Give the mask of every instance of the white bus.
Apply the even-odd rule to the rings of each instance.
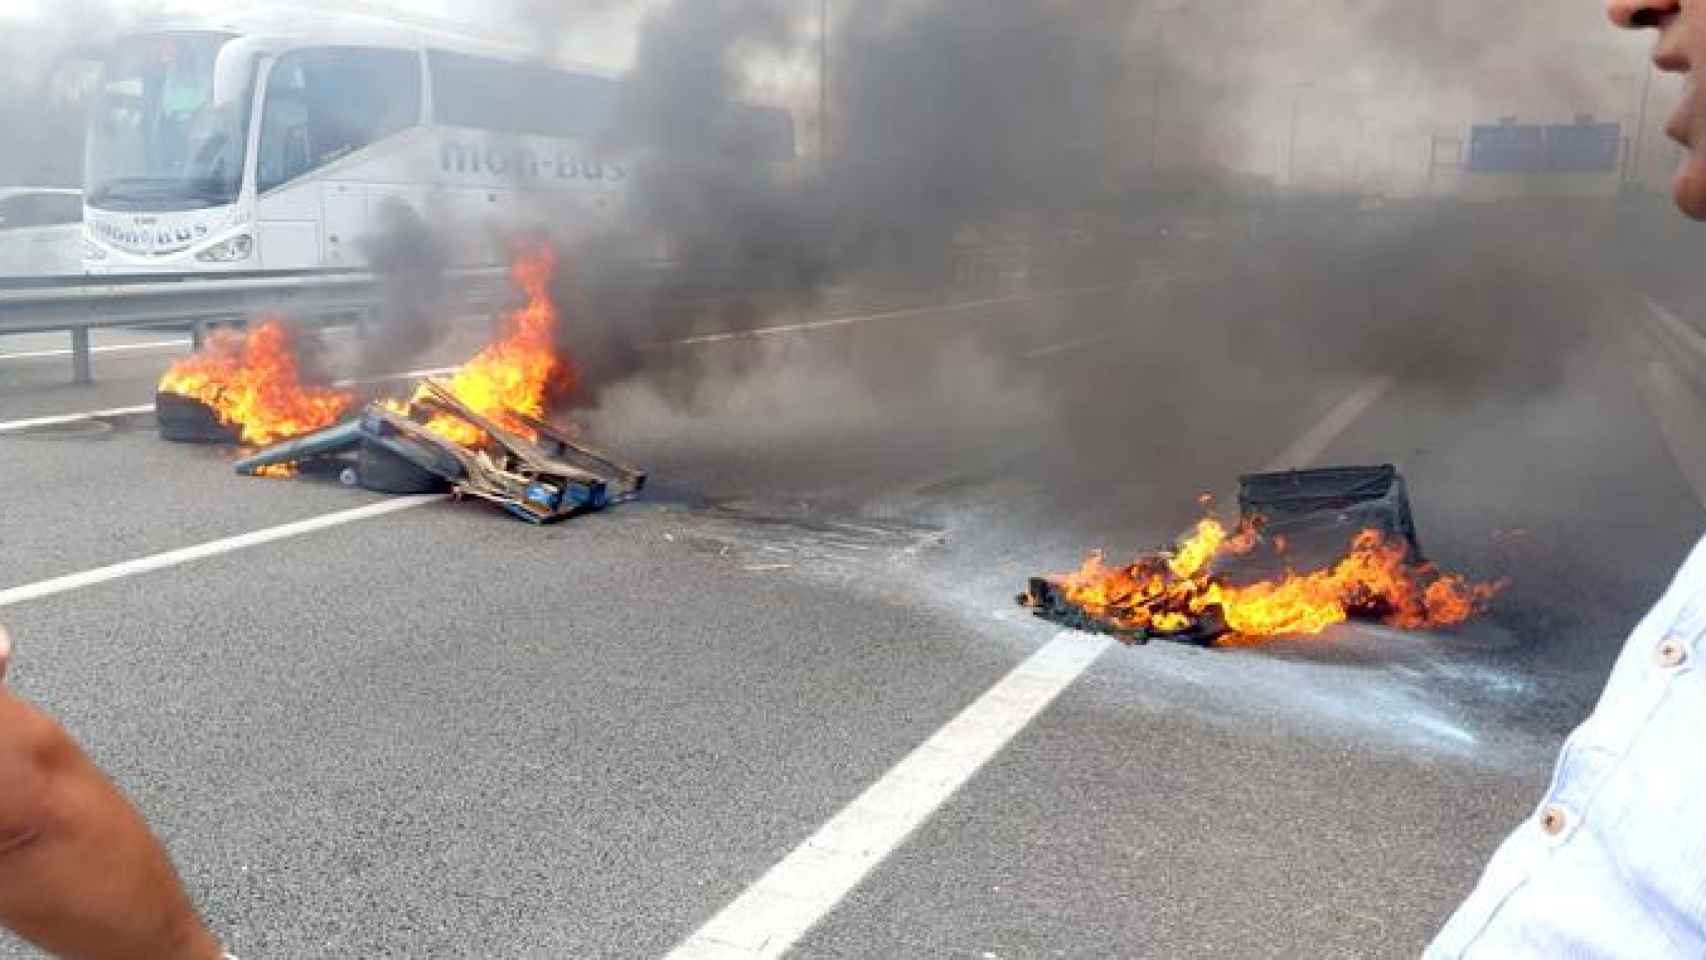
[[[401,202],[444,231],[445,247],[459,265],[501,260],[500,230],[548,220],[552,229],[594,233],[621,226],[639,176],[637,160],[598,149],[619,101],[619,79],[594,70],[545,66],[521,49],[460,36],[452,31],[365,16],[262,13],[152,30],[122,39],[107,54],[92,102],[85,173],[84,268],[91,273],[263,271],[361,267],[389,206]],[[742,127],[768,162],[791,160],[795,151],[792,118],[785,111],[741,106]],[[669,241],[655,237],[641,242],[654,257]]]

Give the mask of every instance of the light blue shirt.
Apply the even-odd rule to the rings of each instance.
[[[1531,817],[1499,848],[1479,883],[1425,954],[1429,960],[1618,957],[1639,958],[1706,958],[1706,659],[1706,544],[1697,546],[1660,602],[1631,634],[1594,713],[1566,741],[1547,795]]]

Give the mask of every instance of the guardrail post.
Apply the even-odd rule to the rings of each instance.
[[[191,327],[192,351],[197,352],[201,351],[204,346],[207,330],[207,323],[205,319],[198,318],[194,320]]]
[[[71,328],[74,382],[82,386],[93,383],[91,358],[90,331],[85,325]]]

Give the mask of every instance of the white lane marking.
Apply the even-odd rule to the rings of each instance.
[[[1659,352],[1647,364],[1640,382],[1644,399],[1658,426],[1660,434],[1676,465],[1700,503],[1706,506],[1706,442],[1699,429],[1703,402],[1685,378],[1688,374],[1682,367],[1697,370],[1706,359],[1706,337],[1655,300],[1642,298],[1659,329],[1649,333]],[[1693,357],[1678,356],[1677,347],[1694,353]]]
[[[660,349],[679,346],[691,346],[776,336],[874,321],[932,314],[961,312],[974,309],[1091,294],[1186,278],[1178,277],[1156,277],[1137,281],[1053,291],[1038,294],[923,307],[885,313],[842,317],[752,330],[707,335],[644,345],[643,349]],[[152,404],[141,406],[0,423],[0,434],[39,427],[114,416],[136,415],[153,410]],[[374,383],[403,378],[448,375],[460,367],[445,367],[353,381],[340,381],[338,385],[347,386],[353,383]]]
[[[950,313],[994,306],[1040,301],[1053,298],[1092,294],[1181,278],[1173,277],[1158,277],[1146,280],[1054,291],[1042,294],[992,299],[926,307],[876,314],[841,317],[774,327],[701,336],[644,345],[648,349],[711,344],[743,339],[761,338],[876,321],[939,313]],[[39,427],[107,417],[140,414],[154,409],[149,405],[0,423],[0,434]],[[453,373],[458,367],[428,369],[357,381],[340,381],[338,385],[347,386],[353,383],[372,383],[412,377],[439,376]]]
[[[1706,441],[1700,434],[1702,401],[1668,364],[1654,359],[1649,365],[1642,383],[1644,397],[1675,464],[1702,505],[1706,505]]]
[[[302,536],[334,527],[396,513],[447,499],[445,495],[430,494],[395,499],[154,555],[0,591],[0,608],[66,593],[117,580],[128,578],[262,545]]]
[[[1178,278],[1158,277],[1153,279],[1068,289],[1041,293],[930,306],[873,314],[837,317],[778,326],[698,336],[646,345],[650,350],[678,346],[692,346],[777,336],[878,321],[934,314],[949,314],[991,307],[1033,302],[1049,299],[1095,294]]]
[[[1312,463],[1359,418],[1394,386],[1394,379],[1386,376],[1377,376],[1366,381],[1353,393],[1327,413],[1325,417],[1296,440],[1263,468],[1264,473],[1303,467]]]
[[[444,376],[454,373],[461,369],[461,365],[450,366],[415,370],[364,378],[349,379],[337,381],[335,385],[342,387],[383,383],[397,380]]]
[[[780,957],[1074,681],[1114,643],[1110,639],[1069,632],[1058,635],[904,759],[772,869],[742,895],[669,954],[668,960]]]
[[[1106,638],[1065,631],[1014,670],[887,773],[678,946],[665,960],[770,960],[784,955],[956,792],[1114,644]],[[1388,377],[1370,379],[1285,450],[1274,462],[1297,466],[1312,461],[1393,385]]]
[[[1706,335],[1679,318],[1674,313],[1652,298],[1643,298],[1652,316],[1684,347],[1696,354],[1696,362],[1706,360]]]
[[[1125,332],[1083,338],[1052,345],[1027,352],[1020,355],[1020,359],[1029,360],[1037,360],[1101,344],[1125,336]]]
[[[150,351],[181,348],[191,345],[190,339],[100,346],[89,348],[92,354]],[[0,353],[0,361],[11,361],[66,357],[71,355],[73,351],[69,349],[50,349],[36,351],[9,353]]]
[[[35,428],[101,419],[141,415],[154,411],[154,404],[150,404],[60,415],[47,416],[4,422],[0,422],[0,434],[27,430]]]
[[[154,411],[154,403],[140,405],[0,422],[0,434],[23,431],[38,428],[101,419],[145,415]],[[334,385],[341,387],[382,383],[400,380],[449,375],[457,371],[460,366],[450,366],[417,370],[366,378],[339,380]]]

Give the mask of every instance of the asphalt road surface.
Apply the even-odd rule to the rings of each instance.
[[[62,717],[158,826],[209,921],[242,957],[740,957],[792,944],[792,957],[1413,957],[1470,888],[1498,840],[1532,812],[1557,744],[1591,707],[1623,637],[1699,533],[1702,510],[1684,434],[1664,426],[1700,407],[1682,351],[1655,349],[1639,299],[1576,300],[1529,349],[1554,355],[1544,378],[1443,378],[1423,351],[1411,363],[1309,365],[1251,345],[1250,277],[1156,273],[1044,296],[1006,289],[951,309],[796,312],[767,319],[771,332],[647,346],[659,375],[612,386],[576,415],[599,441],[653,471],[646,499],[552,528],[534,529],[476,503],[384,501],[325,479],[240,480],[222,450],[162,444],[147,414],[17,427],[18,421],[146,404],[163,365],[185,348],[169,334],[114,335],[91,387],[69,386],[69,362],[48,337],[0,344],[0,615],[19,639],[14,687]],[[1027,576],[1073,567],[1090,547],[1124,554],[1162,544],[1197,515],[1196,497],[1266,464],[1389,462],[1407,472],[1428,553],[1447,567],[1513,582],[1490,616],[1448,636],[1352,628],[1248,651],[1121,647],[1036,622],[1012,603]],[[431,354],[399,359],[398,371],[456,362],[482,338],[465,328]]]

